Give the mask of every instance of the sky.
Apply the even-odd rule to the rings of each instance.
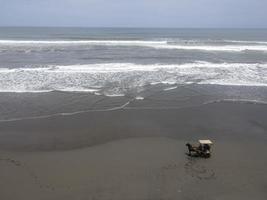
[[[267,28],[267,0],[0,0],[0,26],[66,26],[89,27],[163,27],[186,28]]]

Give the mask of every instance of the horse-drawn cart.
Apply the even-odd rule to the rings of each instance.
[[[197,145],[193,145],[189,143],[186,144],[186,145],[188,148],[189,154],[188,154],[189,156],[202,157],[207,158],[211,156],[211,145],[213,144],[211,140],[199,140],[199,144]]]

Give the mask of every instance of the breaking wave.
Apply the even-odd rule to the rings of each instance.
[[[19,68],[12,69],[6,68],[0,68],[0,92],[45,92],[56,91],[83,92],[88,92],[112,96],[123,95],[130,92],[139,92],[143,90],[145,86],[149,85],[158,84],[166,85],[166,90],[173,89],[178,84],[207,84],[230,85],[253,86],[267,86],[267,64],[231,63],[220,63],[197,62],[193,63],[164,65],[159,64],[147,65],[128,63],[89,64],[83,65],[54,66]]]
[[[221,103],[221,102],[224,103],[226,102],[227,104],[227,102],[234,103],[252,104],[266,105],[267,103],[266,101],[259,100],[243,99],[220,99],[218,100],[210,101],[203,103],[206,104]]]
[[[175,41],[167,40],[158,41],[126,40],[57,40],[53,41],[53,40],[48,41],[44,40],[0,40],[0,47],[3,46],[13,47],[14,46],[38,47],[43,46],[72,46],[76,45],[99,46],[130,46],[145,47],[157,49],[168,49],[187,50],[210,51],[222,51],[231,52],[254,51],[260,51],[267,52],[267,42],[255,41],[237,41],[225,40],[223,44],[217,41],[205,42],[204,43],[200,41],[198,42],[187,41],[179,40]]]

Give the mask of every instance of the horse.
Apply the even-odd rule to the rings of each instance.
[[[198,149],[199,148],[194,146],[189,143],[187,143],[186,146],[188,147],[189,155],[190,156],[192,156],[192,153],[190,152],[196,152],[197,154],[198,150]]]

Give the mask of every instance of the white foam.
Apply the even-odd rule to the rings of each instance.
[[[144,100],[144,97],[140,96],[135,97],[136,100]]]
[[[209,101],[204,104],[218,103],[223,102],[228,102],[241,103],[260,104],[267,104],[267,102],[265,101],[259,100],[243,99],[217,99],[219,100]]]
[[[167,44],[167,41],[159,41],[131,40],[59,40],[55,41],[51,40],[49,41],[43,40],[0,40],[0,45],[110,45],[115,46],[119,45],[128,46],[132,46],[138,45],[136,46],[154,45],[158,45]]]
[[[83,92],[94,93],[100,91],[97,89],[90,89],[84,88],[75,87],[71,88],[65,88],[59,89],[60,91],[67,92],[75,92],[75,91],[79,92]]]
[[[209,51],[220,51],[233,52],[252,51],[262,51],[266,52],[267,50],[267,45],[155,45],[152,47],[160,49],[169,49],[188,50],[192,50]]]
[[[225,42],[235,43],[250,44],[261,44],[266,45],[267,43],[266,41],[260,41],[246,40],[222,40]]]
[[[159,41],[125,40],[59,40],[55,41],[35,40],[0,40],[0,46],[29,46],[38,47],[41,45],[51,46],[66,45],[87,45],[92,46],[96,45],[103,46],[136,46],[153,48],[158,49],[166,49],[189,50],[212,51],[219,51],[240,52],[248,50],[251,51],[262,51],[267,52],[267,42],[259,42],[261,41],[249,43],[248,41],[231,41],[239,44],[228,45],[224,45],[220,44],[208,45],[201,43],[193,43],[193,45],[189,43],[179,43],[177,44],[169,42],[166,40]],[[27,49],[27,52],[30,52],[32,50]],[[240,43],[245,43],[241,45]]]
[[[10,90],[6,89],[2,89],[4,90],[0,90],[0,93],[44,93],[53,92],[53,90],[23,90],[9,89]]]
[[[111,73],[126,72],[143,71],[147,72],[152,71],[150,72],[161,70],[167,70],[165,71],[176,69],[182,71],[188,69],[199,69],[203,68],[203,69],[207,68],[214,69],[237,68],[243,67],[246,68],[255,68],[260,67],[267,68],[267,63],[262,64],[256,63],[214,63],[199,61],[193,63],[177,64],[147,64],[141,65],[143,64],[125,63],[112,63],[94,64],[74,65],[60,66],[62,65],[56,66],[39,67],[35,68],[34,67],[28,68],[16,68],[12,69],[6,68],[2,68],[3,70],[0,69],[0,73],[8,73],[12,72],[21,73],[39,73],[43,72],[48,73],[57,73],[61,74],[66,73]],[[160,83],[169,84],[175,84],[177,81],[167,81],[155,82],[150,83],[153,84],[151,85]]]
[[[156,85],[160,84],[160,82],[151,82],[150,85]]]
[[[175,89],[175,84],[192,84],[190,83],[205,84],[232,85],[251,86],[267,86],[267,64],[251,63],[222,63],[194,62],[196,63],[175,64],[165,65],[157,64],[145,65],[129,63],[88,64],[84,65],[54,66],[24,68],[8,69],[9,68],[0,69],[0,92],[44,92],[55,91],[82,92],[88,92],[111,96],[122,96],[129,92],[143,91],[145,85],[164,84],[168,86],[165,90]]]
[[[169,91],[170,90],[177,89],[177,86],[173,87],[165,88],[164,91]]]
[[[251,81],[252,82],[238,81],[236,82],[224,80],[220,80],[216,81],[203,81],[197,84],[206,84],[215,85],[236,86],[249,86],[266,87],[267,85],[267,83],[259,83]]]
[[[113,97],[122,97],[126,95],[122,94],[109,94],[105,93],[104,95],[106,96]]]

